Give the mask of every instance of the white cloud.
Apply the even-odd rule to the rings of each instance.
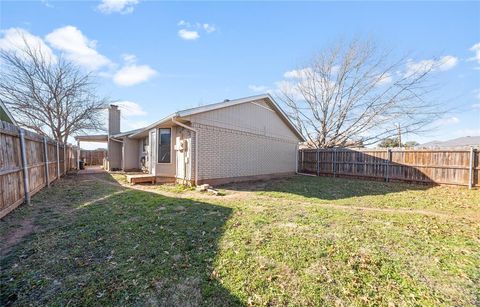
[[[54,7],[50,2],[49,0],[41,0],[40,2],[45,6],[49,8],[53,8]]]
[[[40,37],[33,35],[27,31],[21,28],[9,28],[9,29],[2,31],[3,36],[0,40],[0,49],[10,51],[19,52],[26,47],[25,44],[26,44],[32,48],[41,50],[47,60],[54,61],[56,60],[56,56],[54,54],[52,50]]]
[[[90,40],[78,29],[73,26],[64,26],[66,27],[59,28],[48,34],[45,38],[48,43],[55,48],[63,52],[68,59],[80,66],[84,67],[89,70],[96,70],[104,66],[111,64],[111,61],[96,50],[96,41]]]
[[[278,94],[284,93],[297,100],[303,100],[304,98],[298,87],[298,83],[291,82],[289,81],[283,80],[275,83],[276,90],[275,88],[274,92]]]
[[[443,57],[439,60],[437,61],[438,65],[438,70],[442,71],[446,71],[451,69],[456,66],[458,62],[458,58],[449,55]]]
[[[376,85],[384,85],[388,84],[392,82],[392,78],[391,74],[387,73],[382,76],[381,76]]]
[[[188,22],[184,20],[180,20],[177,24],[179,26],[191,27],[191,24]]]
[[[285,72],[283,76],[286,78],[291,79],[299,79],[306,78],[307,76],[312,74],[312,69],[307,67],[307,68],[300,69],[296,70],[293,70]]]
[[[122,115],[127,117],[134,116],[143,116],[147,115],[147,112],[143,110],[141,106],[137,103],[130,101],[120,101],[113,104],[118,105],[120,110],[125,111],[121,113],[123,114]]]
[[[269,91],[269,88],[267,86],[259,85],[249,85],[248,87],[251,91],[256,92],[265,92]]]
[[[472,46],[469,50],[475,52],[475,56],[470,60],[476,60],[480,65],[480,42]]]
[[[134,9],[134,6],[140,2],[137,0],[102,0],[102,1],[97,7],[98,10],[103,13],[108,14],[114,13],[127,14],[132,13]]]
[[[200,22],[192,23],[190,22],[185,20],[182,20],[178,21],[177,26],[182,27],[178,32],[179,37],[185,40],[195,40],[199,38],[200,38],[200,34],[202,31],[208,34],[215,32],[217,30],[215,25],[207,23],[198,23]]]
[[[428,70],[437,71],[446,71],[451,69],[456,66],[458,62],[458,58],[450,55],[446,55],[448,56],[444,56],[437,60],[424,60],[417,62],[410,60],[407,62],[405,76],[412,76],[417,74],[421,74],[430,71]]]
[[[456,117],[446,117],[448,118],[443,118],[436,120],[433,124],[433,125],[440,126],[450,125],[459,123],[461,121]]]
[[[199,38],[200,37],[197,31],[191,31],[186,29],[182,29],[178,31],[178,33],[179,37],[185,40],[195,40]]]
[[[135,55],[126,53],[122,55],[123,60],[128,64],[131,64],[136,62],[137,61],[137,57]]]
[[[212,32],[216,31],[216,27],[214,25],[206,23],[205,22],[202,26],[204,30],[208,33],[212,33]]]
[[[115,83],[122,86],[128,86],[137,84],[146,81],[156,74],[156,71],[147,65],[136,65],[136,56],[132,54],[123,54],[122,57],[125,63],[124,66],[113,74],[113,69],[116,65],[103,55],[96,50],[96,41],[90,40],[78,29],[73,26],[67,26],[54,30],[45,37],[45,41],[41,38],[32,34],[25,30],[20,28],[11,28],[0,32],[3,36],[0,39],[0,49],[9,50],[21,50],[24,46],[24,40],[32,47],[36,48],[40,47],[45,56],[56,62],[57,57],[49,46],[64,53],[65,58],[89,70],[96,70],[108,65],[111,69],[106,71],[99,71],[97,75],[107,78],[112,78]],[[49,45],[44,42],[47,41]]]
[[[480,103],[475,103],[477,104],[472,104],[472,108],[476,109],[480,109]]]
[[[130,86],[138,84],[144,82],[148,80],[156,74],[156,71],[147,65],[137,65],[136,63],[137,59],[135,55],[126,53],[122,55],[122,57],[125,63],[123,67],[116,72],[113,77],[113,81],[118,85],[123,86]]]
[[[291,70],[284,73],[283,77],[289,79],[303,79],[307,78],[315,73],[313,69],[310,67],[300,68],[302,69]],[[341,67],[338,65],[333,65],[330,72],[332,76],[336,75]]]
[[[435,61],[431,60],[422,60],[424,61],[415,62],[411,61],[407,62],[406,66],[407,66],[405,74],[407,76],[412,76],[416,74],[421,74],[426,72],[432,69],[432,68],[435,63]]]
[[[156,71],[147,65],[128,64],[123,67],[115,73],[113,79],[116,84],[122,86],[130,86],[138,84],[144,82],[148,80],[156,74]]]
[[[143,128],[152,123],[150,123],[146,121],[132,121],[128,119],[126,119],[122,121],[122,130],[132,130],[136,129]],[[126,127],[123,127],[124,126]]]
[[[307,88],[311,85],[308,84],[310,79],[317,73],[311,68],[307,67],[301,69],[293,70],[285,72],[283,76],[286,80],[282,80],[275,83],[275,89],[272,91],[275,93],[285,93],[294,99],[299,100],[304,100],[305,98],[301,91],[302,88]],[[336,82],[332,80],[322,80],[323,86],[331,90],[336,86]],[[338,69],[334,66],[332,70],[338,71]]]

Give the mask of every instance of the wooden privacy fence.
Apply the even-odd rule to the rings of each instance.
[[[300,149],[298,156],[298,172],[303,173],[343,177],[351,177],[377,179],[388,181],[402,181],[422,183],[447,184],[469,186],[469,187],[478,186],[480,171],[478,150],[473,148],[464,149],[358,149],[334,148],[336,149]]]
[[[31,196],[63,175],[69,170],[77,168],[77,149],[69,145],[65,145],[32,132],[24,130],[4,121],[0,121],[0,219],[4,216],[24,202],[29,203]]]
[[[102,150],[98,149],[100,150],[81,150],[80,157],[81,160],[85,162],[86,165],[103,165],[104,158],[106,158],[106,150]]]

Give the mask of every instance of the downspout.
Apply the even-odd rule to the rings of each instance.
[[[195,134],[195,141],[196,139],[195,146],[195,184],[197,187],[198,183],[198,149],[199,145],[198,132],[197,130],[182,123],[175,120],[175,117],[172,117],[171,119],[173,123],[189,130],[193,131]]]

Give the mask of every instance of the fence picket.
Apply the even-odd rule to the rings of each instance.
[[[50,186],[49,175],[49,164],[48,151],[48,147],[47,138],[45,137],[43,138],[44,152],[45,170],[46,184],[48,188]]]
[[[14,125],[6,122],[0,121],[0,219],[24,202],[29,203],[30,199],[33,195],[44,187],[49,185],[51,181],[60,177],[60,164],[59,160],[60,156],[58,150],[55,162],[55,143],[47,138],[26,130],[20,129]],[[74,149],[71,145],[63,146],[69,158]],[[64,168],[64,172],[77,167],[70,165]],[[55,172],[55,166],[57,166],[57,171]],[[59,176],[55,178],[55,173]]]
[[[29,205],[30,203],[30,191],[29,184],[28,167],[26,151],[25,137],[25,133],[23,129],[20,129],[19,132],[20,140],[20,144],[21,154],[23,179],[24,195],[24,199],[25,203]]]
[[[479,151],[475,149],[390,149],[346,149],[335,148],[331,149],[300,149],[301,156],[299,167],[303,173],[309,173],[319,175],[366,178],[388,181],[402,181],[422,183],[431,183],[460,185],[472,187],[479,185],[480,170]]]

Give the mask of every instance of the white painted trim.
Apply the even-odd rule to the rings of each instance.
[[[260,107],[272,112],[275,113],[275,111],[271,109],[261,105],[255,102],[252,102],[250,103]]]
[[[157,145],[157,131],[156,129],[152,129],[148,131],[149,145],[149,151],[147,155],[149,160],[148,170],[150,174],[155,175],[156,175],[156,167],[157,163],[156,159],[157,159],[156,155],[155,146],[152,145]],[[152,136],[153,133],[153,138]]]
[[[182,123],[177,121],[176,120],[173,116],[170,120],[174,123],[178,125],[194,132],[195,134],[195,184],[197,187],[198,179],[198,155],[199,149],[198,151],[199,145],[199,137],[198,139],[199,134],[197,130]],[[190,166],[191,168],[191,163]]]
[[[172,127],[167,127],[165,128],[157,128],[157,135],[156,154],[157,152],[156,163],[158,164],[165,165],[172,164],[173,159],[173,148],[172,144],[173,138],[173,133]],[[159,155],[158,155],[160,136],[160,130],[163,129],[169,129],[170,131],[170,162],[158,162]]]
[[[193,108],[184,110],[177,112],[178,117],[183,117],[196,114],[214,110],[228,107],[244,103],[263,99],[268,98],[268,94],[263,94],[241,98],[238,99],[228,100],[222,102],[210,104],[203,106]]]

